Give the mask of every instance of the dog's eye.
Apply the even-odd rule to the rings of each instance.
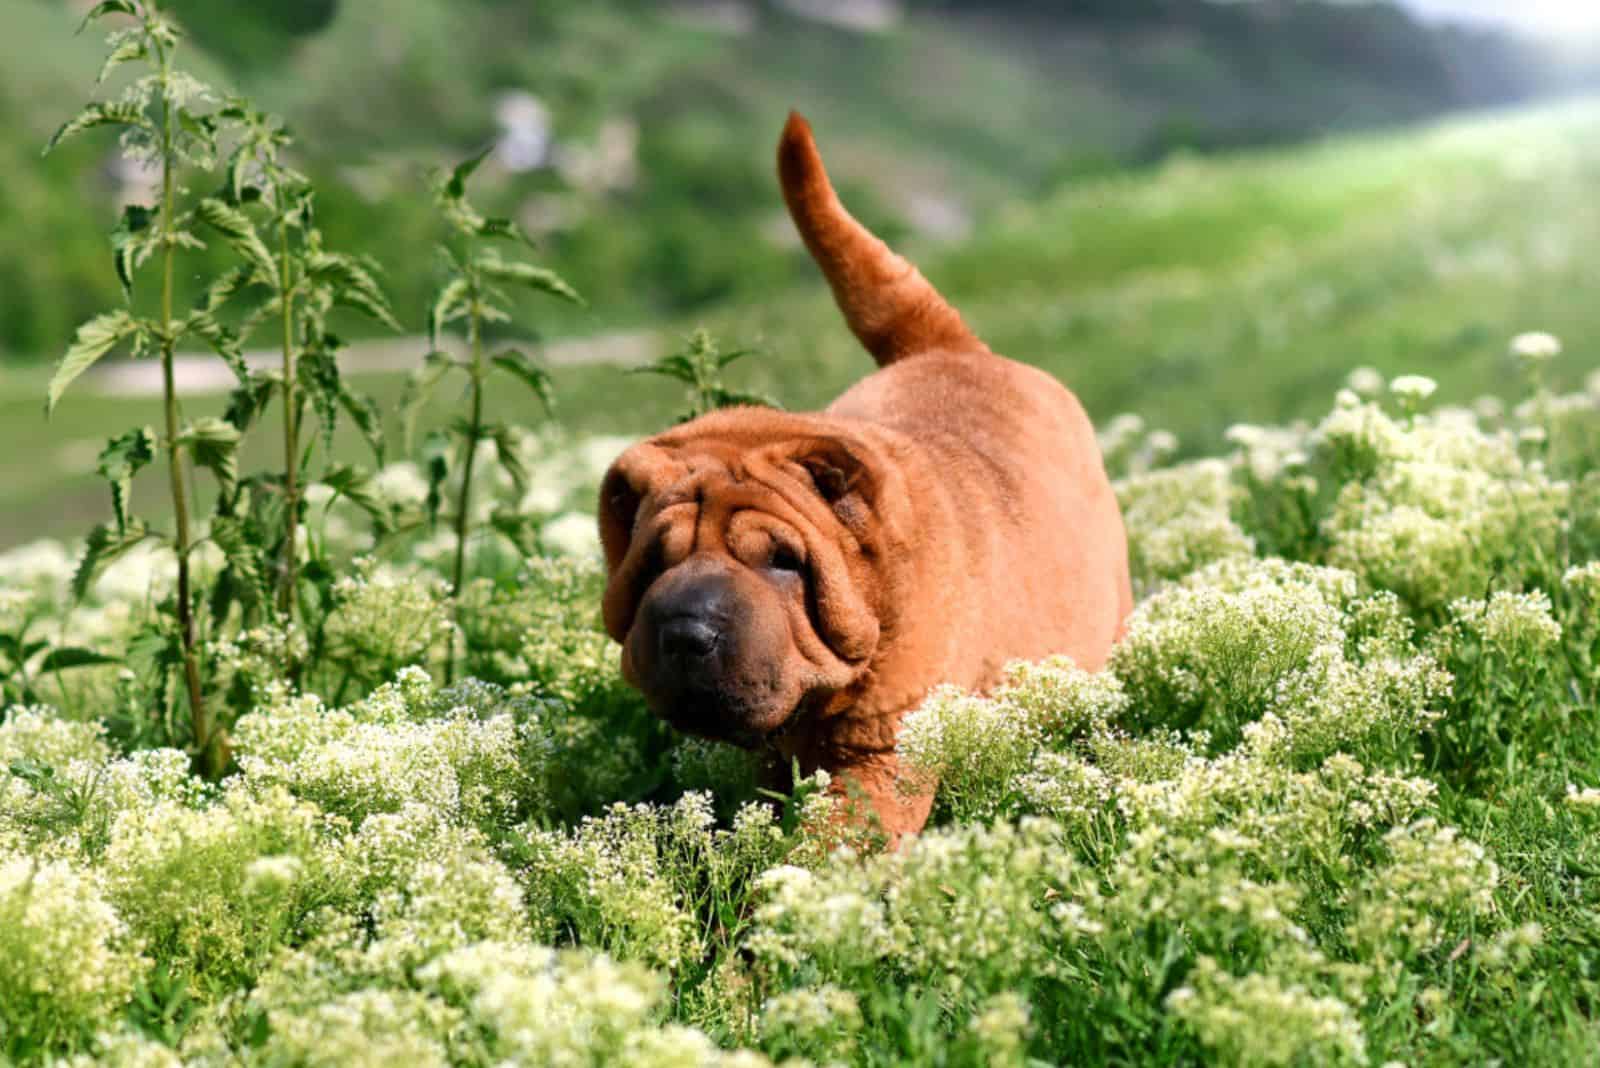
[[[772,570],[795,573],[803,572],[804,564],[799,554],[785,546],[779,545],[774,547],[767,566]]]

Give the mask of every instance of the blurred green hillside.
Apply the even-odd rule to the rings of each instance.
[[[212,82],[288,117],[301,142],[299,161],[319,179],[322,223],[331,242],[378,256],[405,320],[416,326],[435,275],[435,226],[422,191],[424,170],[467,156],[506,133],[496,114],[528,93],[544,111],[550,143],[541,166],[522,172],[486,167],[484,197],[540,235],[544,253],[590,297],[591,312],[549,312],[550,334],[584,333],[767,299],[811,278],[784,231],[770,175],[771,142],[789,106],[807,111],[827,140],[830,162],[857,214],[918,251],[957,242],[1016,204],[1039,201],[1089,176],[1158,163],[1178,151],[1291,141],[1569,89],[1593,75],[1589,66],[1537,57],[1512,37],[1425,28],[1388,5],[1275,0],[1220,5],[1192,0],[821,3],[816,0],[610,0],[388,0],[380,5],[318,0],[170,0],[192,35],[187,61]],[[101,45],[94,32],[74,37],[81,0],[0,0],[0,354],[23,362],[53,357],[77,320],[117,299],[103,236],[130,181],[112,168],[112,144],[91,138],[41,162],[38,146],[90,91]],[[902,11],[880,28],[844,26],[824,13]]]
[[[1318,415],[1330,393],[1355,366],[1435,375],[1441,403],[1526,392],[1505,347],[1515,332],[1546,328],[1566,338],[1568,351],[1548,368],[1552,383],[1575,386],[1600,363],[1600,258],[1600,102],[1584,102],[1447,122],[1414,130],[1213,158],[1179,158],[1149,170],[1074,182],[1049,196],[999,212],[981,233],[957,247],[921,258],[924,270],[999,352],[1043,366],[1076,390],[1098,423],[1126,410],[1179,434],[1185,452],[1213,447],[1229,424],[1242,420],[1283,421]],[[157,400],[78,391],[63,404],[47,429],[38,421],[46,368],[9,370],[0,386],[0,544],[40,533],[72,534],[105,512],[104,487],[90,469],[108,428],[157,419]],[[787,294],[662,321],[645,334],[664,350],[700,321],[724,337],[759,345],[764,357],[735,366],[739,385],[773,394],[794,408],[819,406],[871,367],[833,309],[824,284],[796,251],[794,269],[805,280]],[[556,367],[561,424],[574,432],[645,433],[669,424],[683,400],[671,386],[606,365]],[[494,416],[534,425],[544,418],[533,403],[518,396],[493,398]],[[359,378],[389,407],[400,395],[402,375],[378,373]],[[443,393],[425,419],[438,426],[452,416],[459,398]],[[267,462],[275,430],[253,437],[246,463]],[[195,415],[223,407],[219,395],[189,405]],[[395,361],[409,368],[421,354],[401,347]],[[361,458],[354,434],[342,444],[351,459]]]
[[[320,220],[334,246],[377,254],[405,324],[417,331],[437,267],[422,172],[490,144],[503,92],[532,91],[549,113],[557,164],[519,173],[492,161],[483,168],[481,196],[540,234],[541,255],[590,297],[589,311],[528,305],[546,337],[626,338],[661,353],[699,324],[764,356],[735,367],[735,381],[801,408],[821,405],[869,368],[787,225],[770,167],[772,142],[789,105],[808,112],[851,208],[912,256],[998,351],[1049,369],[1078,392],[1097,422],[1131,410],[1200,451],[1237,420],[1285,421],[1315,414],[1353,366],[1436,375],[1444,402],[1521,391],[1504,348],[1517,331],[1550,329],[1569,341],[1551,376],[1570,386],[1595,366],[1600,326],[1600,102],[1551,103],[1441,121],[1423,118],[1469,102],[1549,93],[1582,81],[1582,68],[1528,65],[1497,83],[1440,81],[1421,60],[1408,76],[1363,81],[1360,50],[1318,51],[1305,34],[1268,33],[1265,11],[1333,19],[1325,4],[1208,5],[1168,0],[1188,16],[1146,21],[1131,4],[1117,20],[1015,2],[981,15],[958,3],[911,5],[902,21],[869,33],[755,4],[676,6],[480,0],[399,0],[379,5],[293,0],[300,21],[249,23],[239,5],[183,0],[197,44],[189,59],[204,77],[245,90],[291,117],[322,190]],[[116,213],[112,145],[89,137],[42,161],[38,147],[90,87],[100,44],[55,0],[0,0],[0,341],[0,545],[42,533],[74,535],[107,509],[92,461],[109,431],[157,418],[156,401],[88,386],[70,396],[47,427],[39,416],[48,366],[79,319],[118,301],[105,233]],[[577,432],[645,433],[671,421],[682,401],[668,383],[582,362],[554,369],[562,424]],[[359,384],[392,408],[423,343],[400,337],[365,361]],[[1504,38],[1463,38],[1490,72],[1522,45]],[[529,400],[506,397],[497,416],[532,425],[544,418]],[[1311,51],[1303,62],[1250,65],[1292,39]],[[274,429],[249,440],[245,466],[268,463]],[[1379,4],[1350,15],[1424,32]],[[442,392],[426,421],[445,423],[460,398]],[[222,408],[221,395],[187,401],[190,416]],[[1450,36],[1421,38],[1449,58]]]

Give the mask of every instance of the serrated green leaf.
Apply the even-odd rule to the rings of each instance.
[[[155,459],[156,437],[154,431],[146,426],[125,433],[109,441],[98,457],[97,472],[110,483],[114,514],[119,532],[125,531],[129,517],[128,503],[133,475]]]
[[[41,662],[37,670],[41,674],[81,667],[110,665],[122,663],[122,658],[79,647],[57,647],[49,652]]]
[[[201,310],[192,311],[179,325],[176,336],[180,338],[190,336],[199,337],[226,362],[241,384],[249,379],[249,371],[243,357],[240,337],[222,324],[211,313]]]
[[[408,378],[398,406],[402,433],[402,447],[408,454],[411,450],[415,435],[416,424],[423,407],[440,381],[457,362],[448,354],[440,351],[433,351],[424,356],[422,365],[412,371]]]
[[[317,253],[310,258],[308,268],[313,280],[332,287],[335,302],[354,308],[397,332],[402,328],[390,309],[388,300],[370,269],[353,256],[337,253]]]
[[[782,405],[775,399],[767,395],[752,392],[728,390],[722,389],[714,394],[714,408],[721,408],[735,406],[744,406],[761,407],[782,410]]]
[[[500,465],[511,479],[519,497],[526,493],[528,485],[528,471],[522,460],[519,449],[521,435],[514,428],[503,425],[496,425],[486,428],[486,436],[495,442],[497,458]]]
[[[502,217],[490,217],[482,219],[477,229],[478,236],[489,238],[497,238],[515,241],[533,248],[533,243],[514,220]]]
[[[130,0],[100,0],[84,17],[80,24],[77,32],[81,33],[90,23],[112,13],[118,13],[138,17],[138,10]]]
[[[196,206],[195,213],[200,220],[220,233],[232,248],[252,266],[260,278],[276,286],[278,266],[250,220],[243,212],[214,197],[206,197]]]
[[[538,555],[539,549],[537,522],[534,517],[508,509],[497,508],[492,512],[489,520],[491,528],[503,535],[517,547],[518,551],[528,556]]]
[[[340,464],[330,469],[320,481],[334,491],[334,499],[344,497],[367,513],[381,533],[390,530],[392,518],[387,502],[377,490],[371,474],[364,469],[354,465]]]
[[[59,362],[47,388],[47,415],[52,411],[70,384],[120,342],[141,330],[141,325],[128,311],[119,309],[96,317],[80,325],[71,346]]]
[[[115,69],[124,64],[146,58],[148,51],[147,43],[139,36],[130,36],[116,43],[104,61],[96,79],[96,85],[102,85]]]
[[[279,381],[273,377],[251,374],[247,381],[231,392],[229,405],[222,417],[241,432],[247,431],[269,402],[272,393],[279,385]]]
[[[48,153],[65,140],[85,131],[102,126],[125,126],[149,131],[154,128],[137,103],[117,101],[91,103],[61,126],[47,143],[44,152]]]
[[[242,518],[231,516],[218,516],[211,519],[210,538],[222,552],[236,592],[248,611],[271,602],[271,590],[260,548],[250,536],[246,523]]]
[[[303,352],[298,365],[298,378],[301,389],[316,411],[325,452],[331,455],[334,435],[341,398],[342,385],[338,366],[332,354],[322,347]]]
[[[177,440],[178,446],[189,449],[194,465],[210,469],[218,481],[224,503],[232,499],[238,480],[238,462],[237,449],[241,436],[239,429],[228,421],[215,417],[206,417],[196,421],[180,431]]]
[[[385,461],[386,446],[379,407],[370,396],[353,391],[341,381],[339,396],[340,405],[350,417],[373,453],[376,464],[381,467]]]
[[[443,187],[443,195],[450,199],[457,200],[463,199],[465,192],[465,183],[493,150],[492,144],[476,155],[458,164],[452,171],[450,177]]]
[[[256,281],[256,269],[251,265],[245,264],[231,268],[214,279],[197,305],[197,309],[209,313],[214,313]]]
[[[112,233],[115,271],[126,297],[131,300],[134,272],[148,257],[155,246],[151,225],[156,215],[155,209],[142,205],[130,204],[125,206],[117,226]]]
[[[428,316],[428,334],[430,347],[436,347],[439,331],[450,322],[464,314],[467,309],[467,302],[471,294],[471,286],[465,278],[454,278],[443,287],[437,296]]]
[[[240,321],[236,331],[242,337],[250,337],[263,322],[281,315],[282,298],[274,292],[249,310]]]
[[[86,596],[96,577],[105,566],[143,541],[153,536],[138,519],[130,518],[121,530],[109,524],[100,524],[92,529],[86,541],[84,553],[73,575],[72,589],[74,601],[80,601]]]
[[[662,357],[649,364],[627,369],[626,374],[651,374],[671,378],[692,386],[697,380],[697,370],[686,355],[680,353]]]
[[[520,380],[532,390],[541,401],[548,413],[552,412],[554,407],[554,398],[551,378],[547,371],[533,362],[525,353],[515,349],[508,349],[492,357],[491,362],[493,366],[511,374]]]
[[[475,261],[476,268],[486,276],[495,280],[555,296],[579,305],[585,305],[583,298],[554,271],[518,261],[504,261],[491,254],[484,254]]]

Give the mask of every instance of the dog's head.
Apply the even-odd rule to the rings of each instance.
[[[904,490],[878,444],[823,417],[736,408],[708,415],[632,447],[615,462],[601,485],[600,530],[609,576],[603,607],[607,631],[622,644],[623,673],[662,718],[688,732],[751,746],[789,722],[800,708],[844,691],[864,674],[883,635],[885,594],[893,579],[892,547],[902,539]]]

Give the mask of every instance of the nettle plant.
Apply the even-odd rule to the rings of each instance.
[[[311,185],[280,158],[290,139],[280,125],[239,101],[222,102],[216,92],[173,64],[183,35],[152,0],[104,0],[88,12],[84,25],[109,16],[127,16],[133,23],[112,33],[98,84],[123,65],[142,64],[145,70],[112,102],[91,102],[52,137],[46,152],[69,137],[104,126],[119,129],[123,154],[160,174],[160,196],[155,205],[129,204],[113,234],[114,266],[127,303],[83,323],[48,385],[47,412],[54,409],[74,379],[119,347],[138,357],[156,353],[162,365],[164,426],[134,428],[108,441],[97,466],[111,488],[113,520],[92,529],[72,587],[81,600],[105,565],[140,544],[156,540],[175,554],[175,590],[167,612],[136,642],[141,657],[180,672],[189,712],[190,749],[200,770],[218,776],[229,760],[228,732],[208,704],[201,654],[201,608],[220,624],[237,607],[245,623],[276,616],[292,621],[296,608],[298,524],[302,503],[301,415],[309,398],[328,444],[341,410],[349,414],[382,460],[382,440],[377,408],[341,382],[333,356],[340,342],[326,327],[334,306],[350,306],[389,326],[397,326],[368,262],[326,250],[313,222]],[[175,378],[175,353],[184,344],[204,345],[223,359],[239,381],[225,416],[185,420]],[[240,479],[238,445],[276,393],[284,399],[284,471]],[[219,237],[242,262],[212,280],[190,311],[177,311],[175,277],[179,253],[206,248],[204,235]],[[166,456],[173,518],[170,535],[130,513],[131,480],[162,453]],[[242,356],[242,341],[267,320],[281,326],[283,363],[277,372],[252,371]],[[216,481],[216,510],[201,538],[188,476],[191,465],[208,469]],[[323,476],[329,487],[381,514],[360,470],[337,466]],[[225,559],[206,606],[195,585],[193,555],[208,540]],[[224,139],[235,142],[219,193],[191,198],[183,177],[216,168]],[[160,277],[156,310],[142,314],[135,302],[135,278],[153,262]],[[258,294],[256,306],[225,318],[233,301]],[[254,217],[262,217],[277,242],[274,250],[261,237]]]
[[[508,375],[532,391],[549,412],[554,402],[549,374],[521,350],[511,345],[486,357],[486,327],[511,321],[509,287],[517,287],[582,305],[582,297],[554,271],[521,260],[504,258],[493,241],[533,247],[513,219],[483,216],[466,198],[466,183],[488,154],[485,150],[436,180],[435,198],[454,239],[441,247],[449,273],[428,314],[429,351],[409,382],[400,408],[406,445],[409,451],[420,411],[440,382],[453,370],[466,375],[470,414],[425,437],[420,449],[429,484],[426,504],[429,522],[437,522],[443,503],[443,489],[453,472],[460,472],[453,517],[455,549],[451,578],[452,597],[459,599],[466,578],[467,547],[472,531],[472,488],[480,446],[491,441],[497,462],[521,495],[529,477],[519,455],[520,429],[485,419],[485,387],[493,375]],[[532,542],[531,520],[514,509],[496,509],[489,519],[493,527],[524,549]],[[438,348],[442,329],[457,321],[464,324],[467,351],[462,357]],[[446,663],[446,679],[454,677],[454,645]]]
[[[707,330],[699,328],[689,337],[683,350],[662,357],[648,364],[629,370],[630,374],[653,374],[685,384],[688,407],[678,418],[679,423],[686,422],[720,408],[734,406],[782,407],[776,400],[763,394],[744,392],[729,388],[723,380],[722,373],[732,363],[756,353],[755,349],[738,349],[724,353]]]

